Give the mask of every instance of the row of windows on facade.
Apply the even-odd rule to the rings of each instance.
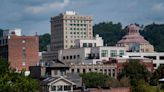
[[[84,27],[82,26],[86,27],[87,25],[88,24],[74,24],[76,23],[72,24],[65,23],[65,25],[69,26],[67,25],[72,26],[79,26]],[[92,24],[89,25],[90,27],[91,25]]]
[[[116,69],[99,69],[97,68],[93,69],[89,68],[88,71],[91,72],[98,71],[102,71],[107,72],[108,70],[109,73],[113,72],[114,74],[115,70]],[[80,73],[80,70],[82,70],[84,74],[84,71],[88,70],[86,69],[81,69],[77,68],[77,69],[71,69],[71,73],[75,73],[75,70],[76,70],[77,73]]]
[[[0,45],[7,45],[8,43],[7,39],[0,39]]]
[[[68,45],[66,45],[64,46],[67,48],[73,48],[75,46],[73,45],[69,45],[70,46],[68,47]]]
[[[65,24],[65,27],[68,28],[79,28],[79,29],[76,30],[80,30],[80,28],[91,28],[90,29],[93,27],[90,25],[86,26],[86,24]]]
[[[75,71],[75,69],[71,69],[71,73],[85,73],[88,71],[89,72],[101,72],[107,74],[108,72],[108,76],[109,75],[113,74],[114,77],[116,72],[115,73],[115,69],[99,69],[97,68],[93,69],[89,68],[91,69],[86,70],[88,69],[77,69],[76,72]],[[83,71],[80,71],[81,70]]]
[[[145,58],[154,59],[152,60],[157,60],[157,58],[158,56],[142,56]],[[159,56],[159,58],[160,60],[164,60],[164,56]],[[141,57],[139,56],[128,56],[131,57]]]
[[[8,39],[1,39],[0,41],[0,45],[7,45],[8,43]],[[27,41],[23,40],[20,40],[23,42],[21,43],[25,43]]]
[[[96,43],[83,43],[82,47],[96,47]],[[80,45],[80,44],[79,43],[79,45]]]
[[[110,50],[110,56],[113,57],[120,56],[124,55],[124,50],[119,50],[119,54],[117,54],[117,50]],[[101,53],[102,58],[103,57],[107,57],[108,55],[108,50],[102,50]]]
[[[80,57],[80,55],[74,55],[72,56],[63,56],[63,60],[68,59],[79,59]]]
[[[124,55],[124,51],[122,50],[119,51],[119,55],[117,55],[117,50],[111,50],[110,52],[110,56],[113,57],[120,56]],[[88,59],[99,59],[99,53],[94,53],[90,54],[87,54],[85,58]],[[75,57],[77,56],[76,55],[73,55],[69,56],[63,56],[63,60],[68,59],[79,59]],[[108,50],[102,50],[101,53],[101,57],[108,57]]]
[[[69,30],[72,31],[73,29],[74,31],[79,31],[80,29],[81,31],[85,31],[86,30],[86,28],[73,28],[73,27],[67,28],[67,27],[65,27],[65,30],[68,30],[69,31]],[[91,28],[88,29],[91,30]],[[68,29],[70,29],[68,30]]]
[[[80,19],[78,20],[83,19],[93,19],[91,17],[87,16],[64,16],[64,18],[68,19],[66,18],[73,19]]]
[[[81,33],[83,35],[84,34],[85,36],[86,32],[75,32],[70,32],[71,36],[73,34],[80,34]],[[66,33],[67,35],[67,32]]]
[[[58,91],[62,92],[63,91],[71,91],[71,86],[67,85],[53,85],[55,86],[51,86],[51,91],[55,91],[54,92]]]
[[[75,39],[73,38],[86,38],[88,36],[65,36],[65,38],[69,38],[68,37]],[[91,38],[91,37],[90,36],[90,38]],[[72,41],[71,40],[71,42],[72,42]]]
[[[91,24],[92,21],[90,20],[84,20],[72,19],[64,19],[63,22],[66,23],[74,23],[85,24],[83,23]],[[61,21],[63,20],[59,19],[58,20],[56,19],[50,21],[56,24],[59,23],[63,23]]]

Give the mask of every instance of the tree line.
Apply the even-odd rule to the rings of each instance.
[[[101,22],[99,23],[94,25],[93,28],[93,32],[94,36],[97,34],[99,34],[104,40],[105,45],[112,46],[114,46],[117,42],[118,41],[127,33],[127,27],[123,27],[121,23],[105,22]],[[163,52],[164,50],[164,24],[160,24],[152,23],[153,24],[144,25],[146,26],[142,25],[136,24],[141,27],[141,28],[140,32],[143,37],[147,40],[154,46],[156,51],[159,52]],[[48,43],[49,45],[50,43],[50,34],[48,33],[46,33],[42,35],[39,35],[39,50],[42,51],[46,51]],[[0,29],[0,36],[2,36],[2,29]]]

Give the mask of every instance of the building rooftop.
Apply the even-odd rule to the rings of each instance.
[[[149,42],[145,40],[143,36],[140,35],[139,30],[140,28],[137,26],[133,24],[132,24],[128,26],[128,34],[123,37],[120,41],[117,42],[120,43],[133,43],[144,44],[142,43],[146,44],[149,44]]]

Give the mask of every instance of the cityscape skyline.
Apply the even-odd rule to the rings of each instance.
[[[91,1],[83,0],[51,0],[47,1],[43,0],[34,0],[36,1],[30,0],[26,1],[18,0],[2,0],[0,4],[1,17],[0,20],[0,28],[3,29],[16,28],[20,28],[23,30],[23,34],[30,35],[35,34],[35,32],[39,33],[37,34],[50,33],[50,17],[56,16],[60,13],[62,13],[68,10],[69,11],[74,11],[82,15],[88,15],[93,17],[93,24],[96,24],[100,22],[107,21],[112,21],[115,23],[120,22],[124,25],[127,25],[133,23],[145,24],[149,24],[154,22],[159,23],[164,23],[164,18],[163,20],[164,12],[164,1],[162,0],[151,0],[151,2],[148,0],[141,0],[143,1],[137,0],[133,0],[133,2],[129,0],[120,1],[118,0],[105,0],[101,1],[97,0],[89,0]]]

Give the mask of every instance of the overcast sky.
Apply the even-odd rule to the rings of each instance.
[[[21,28],[23,32],[23,34],[28,35],[36,34],[34,33],[36,32],[39,34],[47,33],[50,32],[50,17],[58,15],[58,14],[68,10],[69,11],[75,11],[80,14],[92,16],[94,21],[93,20],[94,24],[97,23],[105,21],[112,21],[115,23],[120,22],[124,25],[127,25],[131,23],[135,23],[144,24],[144,25],[149,24],[153,22],[160,23],[164,23],[164,0],[0,0],[0,28],[4,29],[17,28]]]

